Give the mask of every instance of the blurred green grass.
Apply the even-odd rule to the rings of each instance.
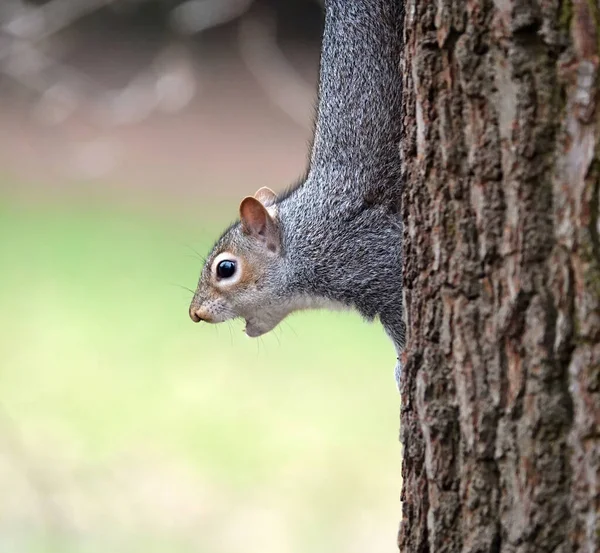
[[[0,550],[17,552],[146,551],[251,551],[274,552],[396,550],[394,543],[400,512],[400,448],[397,441],[399,401],[393,380],[394,351],[378,324],[369,325],[353,314],[316,312],[293,315],[272,334],[253,341],[242,333],[243,322],[215,326],[191,324],[186,311],[192,294],[178,286],[194,288],[202,262],[192,250],[204,254],[232,212],[212,205],[158,215],[158,210],[5,201],[0,208],[0,398],[3,415],[0,424],[0,451],[8,468],[0,472],[0,487],[13,498],[0,506]],[[46,483],[28,502],[18,500],[41,479]],[[51,515],[36,503],[51,503]]]

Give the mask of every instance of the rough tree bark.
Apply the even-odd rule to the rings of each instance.
[[[400,551],[413,553],[468,552],[576,552],[600,552],[600,244],[599,231],[600,149],[600,117],[598,88],[600,8],[596,0],[406,0],[404,30],[405,48],[401,64],[404,82],[404,137],[400,147],[406,170],[403,198],[405,279],[408,332],[402,387],[401,439],[403,444],[403,519],[399,535]]]

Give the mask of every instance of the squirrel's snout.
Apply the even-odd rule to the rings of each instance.
[[[197,307],[190,307],[189,312],[190,317],[193,322],[197,323],[206,319],[201,316],[200,308],[199,310]]]

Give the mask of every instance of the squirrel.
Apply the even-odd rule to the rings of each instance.
[[[405,340],[405,324],[403,312],[401,244],[402,228],[399,200],[402,183],[399,147],[401,124],[401,85],[400,60],[402,4],[399,0],[326,0],[324,30],[320,60],[317,113],[308,169],[300,183],[278,196],[266,186],[241,201],[238,220],[222,233],[208,256],[189,310],[193,322],[218,323],[240,317],[246,321],[245,332],[249,337],[258,337],[270,331],[291,312],[312,308],[354,308],[368,321],[378,317],[398,352],[395,376],[398,388],[401,370],[400,356]]]

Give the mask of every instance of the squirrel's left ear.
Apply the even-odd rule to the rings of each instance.
[[[276,203],[277,197],[274,191],[267,187],[262,187],[255,193],[254,198],[258,199],[265,207],[269,207]]]
[[[247,197],[242,200],[239,208],[242,231],[246,234],[254,237],[265,244],[269,250],[275,252],[279,250],[280,244],[279,230],[275,221],[271,216],[264,205],[259,200],[254,197]]]

